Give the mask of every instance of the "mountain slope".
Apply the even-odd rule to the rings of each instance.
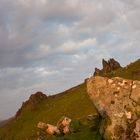
[[[87,116],[90,114],[96,114],[98,113],[93,105],[89,99],[87,94],[86,91],[86,85],[85,83],[78,86],[64,92],[60,94],[48,97],[46,99],[39,103],[36,110],[33,110],[31,106],[27,105],[23,108],[21,113],[15,118],[2,128],[0,128],[0,139],[3,140],[23,140],[27,138],[31,139],[36,139],[36,135],[37,131],[36,126],[39,121],[41,121],[52,124],[56,124],[57,121],[63,116],[67,116],[71,118],[72,119],[77,119],[81,121],[86,127],[87,125]],[[69,139],[76,140],[78,138],[82,140],[87,139],[89,137],[93,139],[97,139],[96,134],[92,133],[90,133],[89,129],[87,132],[87,130],[83,132],[85,133],[74,134],[71,136],[69,136]],[[62,139],[60,138],[62,137],[58,138],[56,139]]]

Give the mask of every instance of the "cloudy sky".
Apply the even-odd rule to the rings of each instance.
[[[81,83],[94,72],[94,67],[100,67],[102,58],[108,59],[108,58],[113,57],[119,61],[123,66],[139,58],[140,46],[140,0],[0,0],[0,120],[14,115],[17,110],[21,105],[23,101],[27,99],[29,96],[37,91],[41,91],[49,95],[60,92],[80,83]]]

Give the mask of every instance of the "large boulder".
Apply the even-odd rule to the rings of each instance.
[[[40,121],[37,125],[37,129],[38,128],[46,132],[46,134],[52,135],[59,134],[60,134],[60,132],[58,128],[56,128],[58,127],[50,124],[47,124],[43,122]]]
[[[127,80],[122,78],[116,77],[110,79],[106,77],[94,76],[87,80],[87,92],[90,98],[96,107],[102,117],[102,118],[106,119],[106,117],[109,121],[110,122],[105,124],[108,125],[104,127],[104,139],[111,140],[140,140],[140,136],[139,133],[140,127],[139,123],[140,119],[140,81]]]
[[[47,126],[46,133],[50,135],[60,134],[60,130],[57,128],[58,127],[50,124],[47,124]]]
[[[95,68],[94,76],[104,76],[108,73],[118,69],[122,67],[120,66],[119,62],[118,62],[114,59],[113,58],[109,59],[108,61],[105,61],[103,58],[102,62],[103,68],[101,70],[97,68]]]

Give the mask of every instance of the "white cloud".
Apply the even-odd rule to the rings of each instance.
[[[35,73],[41,76],[47,76],[45,77],[49,76],[53,76],[60,73],[58,72],[60,71],[54,70],[47,70],[46,68],[42,67],[38,68],[35,70]]]
[[[83,49],[88,49],[95,46],[97,43],[96,38],[89,38],[87,39],[86,39],[82,41],[76,41],[78,42],[70,41],[66,42],[61,46],[56,49],[56,51],[61,52],[68,53],[75,52],[79,51]]]

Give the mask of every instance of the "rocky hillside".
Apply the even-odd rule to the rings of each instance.
[[[122,68],[119,63],[120,62],[118,62],[114,59],[112,58],[107,61],[103,59],[102,62],[103,68],[101,70],[97,68],[95,68],[94,76],[106,76],[106,74],[116,70],[120,68]]]
[[[105,74],[105,76],[110,77],[110,78],[113,77],[121,77],[127,79],[140,80],[140,59],[138,59],[138,60],[132,63],[131,63],[128,65],[124,67],[116,69],[117,70],[113,70],[110,72]]]
[[[15,116],[15,117],[17,120],[19,116],[20,117],[23,111],[27,108],[29,108],[33,111],[37,110],[37,109],[41,102],[45,101],[47,98],[47,96],[41,92],[37,92],[37,93],[31,95],[29,99],[29,101],[28,99],[25,103],[24,101],[21,107],[17,112]]]
[[[140,80],[140,59],[130,64],[125,67],[121,67],[119,63],[115,60],[111,58],[108,62],[103,59],[102,64],[103,62],[103,68],[104,69],[100,70],[96,68],[95,71],[94,76],[88,79],[87,82],[87,91],[90,98],[91,99],[101,115],[105,121],[104,127],[102,128],[101,133],[103,133],[105,139],[110,140],[140,140],[140,82],[137,80]],[[99,77],[102,76],[104,77]]]
[[[11,120],[4,126],[0,129],[0,140],[36,140],[41,138],[43,140],[97,140],[101,140],[101,138],[98,132],[98,127],[95,128],[94,131],[92,130],[88,120],[87,118],[89,115],[93,115],[98,116],[98,113],[96,109],[88,97],[86,90],[86,86],[85,83],[70,89],[62,93],[55,95],[51,96],[47,96],[40,92],[38,92],[35,94],[31,95],[31,96],[22,106],[17,113],[15,117]],[[80,127],[78,126],[74,122],[74,126],[76,125],[77,132],[75,134],[75,132],[71,134],[58,136],[48,136],[42,132],[40,133],[38,127],[37,129],[37,124],[40,122],[48,123],[53,125],[57,124],[58,120],[63,116],[68,116],[72,121],[76,122],[80,122]],[[94,121],[93,121],[92,125],[96,124],[97,126],[98,122]]]
[[[140,140],[140,75],[140,60],[138,60],[125,67],[121,67],[121,66],[116,60],[112,59],[105,61],[103,58],[103,68],[100,70],[96,68],[94,75],[85,81],[85,83],[70,89],[62,93],[51,96],[47,96],[41,92],[38,92],[30,96],[29,100],[23,103],[21,107],[17,112],[15,116],[4,125],[0,129],[0,140],[38,140],[36,139],[45,140],[102,140],[100,139],[109,140]],[[68,118],[73,122],[68,127],[72,126],[69,132],[69,134],[65,135],[62,133],[59,135],[55,135],[51,136],[46,134],[46,130],[48,130],[48,126],[52,127],[54,126],[58,126],[58,120],[61,118]],[[45,125],[45,131],[37,128],[44,128]]]
[[[99,76],[110,77],[110,78],[113,77],[121,77],[127,79],[131,79],[140,80],[140,59],[139,59],[136,61],[124,67],[123,67],[114,59],[110,59],[107,61],[103,59],[102,62],[103,68],[101,70],[97,68],[95,68],[95,71],[93,75],[95,76]]]

